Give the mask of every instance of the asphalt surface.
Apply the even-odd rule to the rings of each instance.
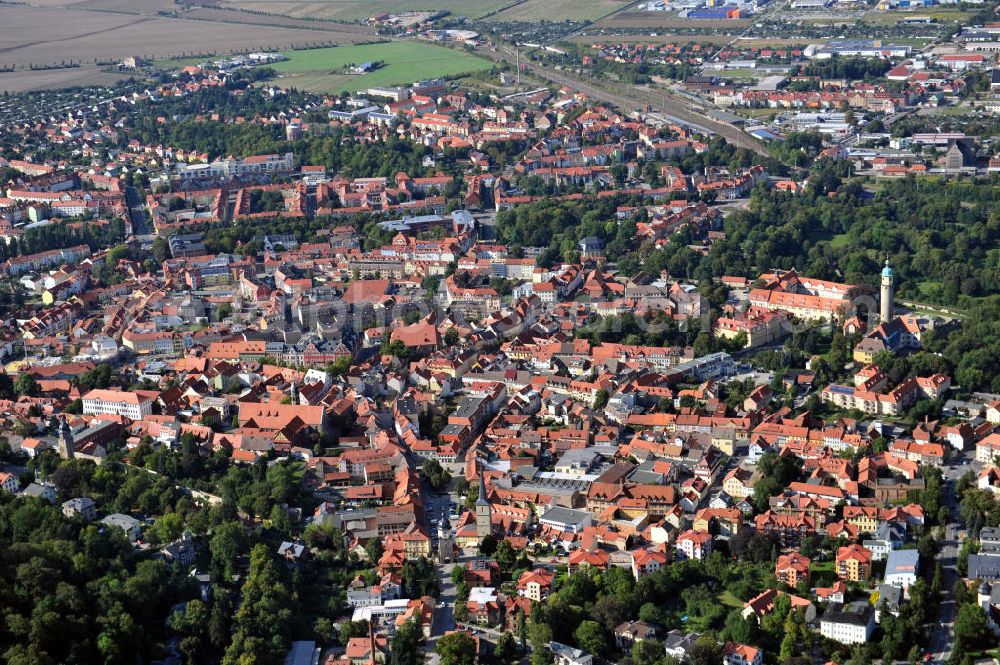
[[[140,239],[154,235],[150,221],[146,213],[144,203],[137,190],[133,187],[127,187],[125,192],[128,206],[130,211],[130,218],[133,229],[133,235]]]
[[[937,621],[933,624],[929,649],[933,662],[938,663],[947,662],[951,655],[955,642],[954,627],[957,611],[953,590],[960,577],[957,568],[958,555],[961,543],[964,537],[964,530],[959,517],[959,503],[956,491],[956,482],[961,476],[970,471],[977,472],[978,468],[974,462],[974,448],[962,452],[956,462],[942,469],[946,485],[945,496],[945,504],[951,512],[951,518],[945,529],[945,538],[941,544],[937,560],[942,564],[942,595]]]

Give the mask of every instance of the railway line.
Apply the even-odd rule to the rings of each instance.
[[[696,130],[720,135],[733,144],[765,155],[769,154],[765,146],[732,125],[714,119],[700,112],[695,105],[668,94],[636,86],[627,86],[606,81],[598,83],[590,82],[561,71],[522,58],[520,64],[521,70],[549,82],[574,89],[594,99],[612,104],[622,109],[656,114],[667,120],[691,127]],[[480,54],[506,63],[513,67],[517,66],[514,54],[508,53],[503,45],[491,48],[480,48]]]

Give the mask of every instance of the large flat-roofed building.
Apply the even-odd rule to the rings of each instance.
[[[888,553],[884,583],[900,587],[906,592],[911,584],[916,583],[919,566],[919,552],[915,549],[910,550],[894,550]]]
[[[321,649],[317,647],[315,642],[311,641],[297,641],[292,643],[291,647],[284,660],[284,665],[318,665],[321,655]]]
[[[540,524],[547,526],[562,532],[578,533],[591,524],[592,516],[589,512],[582,510],[575,510],[559,506],[555,506],[547,510],[540,518]]]
[[[169,237],[168,244],[172,258],[180,258],[202,256],[206,255],[206,249],[203,240],[203,234],[199,233],[192,234],[174,234]]]

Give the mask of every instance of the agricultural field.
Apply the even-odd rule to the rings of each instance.
[[[964,10],[957,8],[929,7],[931,8],[922,8],[918,11],[907,12],[901,11],[869,11],[864,18],[865,22],[881,26],[890,26],[902,23],[904,19],[916,17],[929,17],[939,24],[948,23],[966,24],[974,17],[974,12]],[[916,25],[914,29],[918,29],[922,26]]]
[[[617,29],[633,30],[637,29],[655,31],[674,29],[705,29],[719,31],[733,31],[747,28],[753,23],[753,19],[698,20],[679,17],[672,13],[658,12],[619,12],[596,23],[591,30],[602,29],[612,32]]]
[[[283,16],[259,14],[233,9],[199,7],[186,10],[180,15],[185,19],[194,20],[213,21],[221,23],[239,23],[277,27],[294,28],[326,33],[336,33],[332,35],[324,35],[323,39],[333,39],[338,43],[360,43],[378,40],[378,34],[374,27],[363,25],[321,20],[299,19]]]
[[[167,12],[179,10],[179,6],[172,0],[26,0],[22,3],[33,6],[119,12],[137,14],[155,14],[161,11]]]
[[[304,1],[288,0],[225,0],[223,6],[263,12],[299,18],[325,19],[349,22],[366,20],[375,14],[430,10],[450,12],[455,15],[461,15],[478,18],[514,4],[515,0],[308,0]]]
[[[595,21],[627,7],[632,4],[630,0],[589,0],[585,2],[578,0],[525,0],[489,17],[490,21],[540,21],[544,20],[557,21],[567,20],[586,21]]]
[[[100,67],[91,65],[74,68],[58,69],[39,71],[24,70],[12,72],[0,72],[0,92],[20,93],[30,91],[101,85],[108,86],[112,85],[123,77],[115,73],[102,72]]]
[[[197,20],[51,7],[0,5],[0,68],[15,67],[14,75],[35,66],[59,66],[65,63],[79,63],[85,66],[116,61],[129,56],[140,56],[148,59],[180,57],[194,53],[227,53],[239,50],[279,50],[309,47],[316,44],[357,42],[370,39],[370,35],[237,23],[220,23],[207,20]],[[17,80],[17,86],[9,82],[9,90],[38,89],[52,84],[62,87],[93,82],[73,79],[85,73],[75,67],[61,74],[29,72],[47,84],[24,87],[24,77],[4,76],[0,80]]]
[[[320,93],[334,94],[345,90],[351,92],[369,87],[410,83],[422,79],[440,77],[451,77],[489,69],[494,64],[480,57],[452,49],[419,42],[392,42],[387,43],[284,52],[290,60],[269,65],[280,74],[279,84]],[[352,65],[382,60],[385,64],[375,71],[364,74],[353,74],[345,70]]]
[[[732,36],[724,35],[680,34],[669,32],[656,32],[644,34],[619,34],[612,31],[602,31],[598,30],[574,35],[565,40],[571,43],[582,44],[588,46],[595,43],[614,43],[671,44],[685,44],[694,43],[723,45],[733,41]]]

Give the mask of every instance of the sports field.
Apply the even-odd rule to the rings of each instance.
[[[369,87],[404,84],[427,78],[452,77],[488,69],[493,66],[488,60],[454,49],[418,42],[392,42],[384,43],[283,52],[290,60],[269,65],[279,73],[278,82],[282,85],[320,93],[335,94],[345,91],[352,92]],[[380,60],[386,64],[373,72],[357,75],[346,70],[351,66]]]

